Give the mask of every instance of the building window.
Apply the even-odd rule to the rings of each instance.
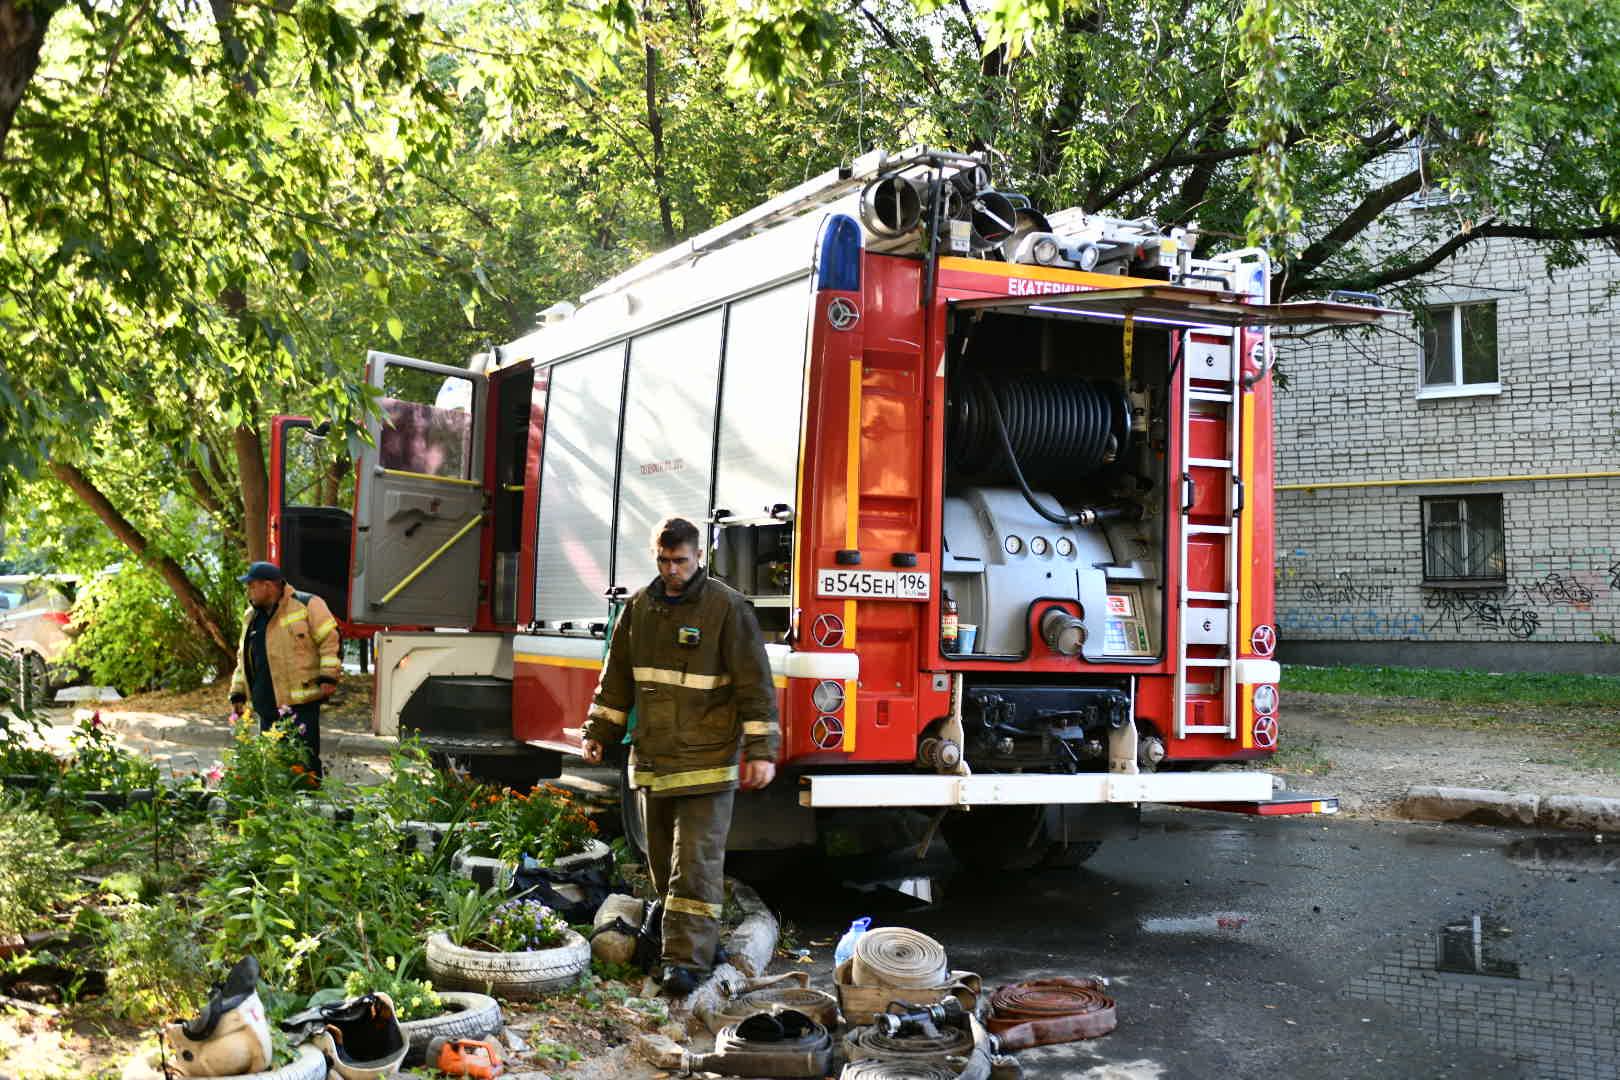
[[[1419,396],[1451,396],[1459,394],[1499,393],[1496,302],[1480,302],[1426,307],[1420,311],[1418,321],[1423,343],[1423,361]]]
[[[1424,583],[1482,582],[1503,582],[1506,578],[1502,499],[1499,494],[1422,499],[1424,534]]]

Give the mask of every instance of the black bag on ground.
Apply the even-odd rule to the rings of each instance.
[[[615,890],[610,871],[592,867],[575,870],[564,870],[543,866],[529,857],[524,857],[514,872],[508,891],[509,897],[538,900],[551,908],[570,924],[591,923],[605,899]],[[621,884],[617,891],[625,891]]]

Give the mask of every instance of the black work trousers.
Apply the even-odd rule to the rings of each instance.
[[[635,793],[641,802],[650,876],[657,894],[664,899],[662,926],[664,963],[703,973],[711,971],[723,926],[721,919],[725,896],[725,856],[735,792],[730,790],[706,794],[653,796],[644,788]]]

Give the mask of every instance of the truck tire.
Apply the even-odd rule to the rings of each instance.
[[[562,945],[553,948],[509,953],[483,952],[454,945],[444,933],[435,933],[427,940],[426,965],[435,989],[473,990],[514,1000],[538,1000],[547,994],[573,987],[590,964],[591,954],[589,942],[577,932],[569,930]]]
[[[502,1014],[497,1000],[484,994],[458,991],[443,991],[438,993],[447,1011],[437,1016],[400,1023],[409,1047],[404,1064],[417,1065],[422,1063],[428,1044],[435,1038],[467,1038],[476,1039],[497,1034],[502,1026]]]
[[[1085,862],[1100,848],[1100,841],[1061,842],[1049,836],[1045,826],[1045,808],[1037,806],[991,806],[977,808],[969,812],[949,814],[942,823],[941,832],[953,856],[971,870],[992,873],[1021,872],[1045,869],[1073,869]]]

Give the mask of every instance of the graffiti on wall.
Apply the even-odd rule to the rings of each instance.
[[[1344,572],[1332,578],[1288,582],[1297,592],[1297,605],[1278,610],[1278,629],[1289,632],[1370,638],[1419,639],[1476,631],[1499,633],[1520,641],[1536,637],[1551,609],[1589,610],[1603,588],[1600,576],[1586,572],[1584,581],[1573,572],[1548,571],[1536,579],[1483,588],[1424,589],[1423,612],[1400,608],[1396,584],[1371,583]],[[1607,567],[1609,592],[1620,593],[1620,561]]]
[[[1533,637],[1540,627],[1540,616],[1534,609],[1512,601],[1512,590],[1504,588],[1492,590],[1440,590],[1429,592],[1424,607],[1434,615],[1427,628],[1431,631],[1447,629],[1457,633],[1471,626],[1495,630],[1504,630],[1513,637],[1522,640]]]

